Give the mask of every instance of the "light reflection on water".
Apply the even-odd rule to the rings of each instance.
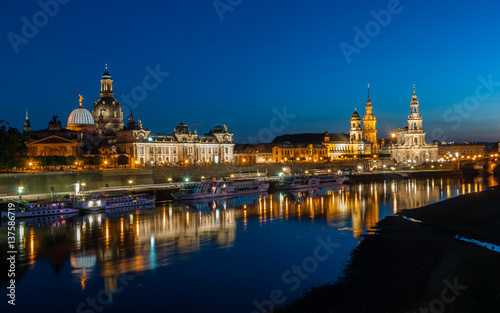
[[[76,306],[84,297],[80,294],[75,294],[75,287],[90,296],[103,288],[110,292],[115,292],[119,286],[118,276],[129,273],[144,278],[130,289],[136,294],[143,296],[153,288],[194,288],[189,281],[170,281],[164,269],[177,267],[181,270],[175,275],[190,274],[181,271],[195,271],[204,266],[204,258],[212,257],[213,251],[223,251],[215,257],[216,263],[225,264],[227,257],[237,264],[227,264],[229,271],[216,266],[208,272],[202,272],[209,281],[234,284],[230,289],[239,294],[245,289],[249,300],[235,300],[227,306],[232,310],[251,309],[252,299],[262,298],[278,284],[281,272],[292,264],[292,255],[281,258],[270,257],[268,272],[277,277],[263,285],[246,287],[247,282],[233,279],[241,274],[258,275],[262,269],[251,267],[253,260],[240,251],[248,246],[256,260],[268,256],[266,241],[291,250],[302,258],[308,256],[311,245],[301,246],[294,244],[309,235],[315,237],[325,234],[325,230],[345,246],[345,252],[335,260],[336,264],[322,270],[321,275],[308,281],[311,286],[335,278],[342,264],[348,257],[348,253],[361,237],[381,219],[401,209],[418,207],[458,195],[481,191],[487,186],[496,185],[492,177],[485,181],[481,177],[472,180],[456,179],[438,179],[391,181],[346,186],[338,190],[326,189],[248,197],[194,204],[160,203],[154,209],[112,213],[105,212],[82,216],[76,216],[43,222],[25,220],[17,226],[18,252],[20,272],[26,271],[25,277],[18,279],[18,291],[21,295],[24,289],[28,291],[42,283],[36,280],[48,273],[40,273],[49,270],[37,264],[49,261],[52,274],[42,284],[48,288],[36,291],[42,301],[51,288],[60,288],[60,279],[64,281],[63,286],[69,286],[68,290],[59,290],[67,299],[67,306]],[[119,298],[107,312],[131,306],[130,299]],[[148,283],[147,272],[156,271],[161,282],[145,288]],[[262,238],[261,231],[269,228],[276,236]],[[205,292],[216,294],[220,291],[217,284]],[[161,306],[159,302],[148,304],[153,308]],[[187,294],[184,299],[175,299],[182,302],[190,300]],[[6,224],[2,224],[2,234],[6,233]],[[296,237],[280,236],[289,233]],[[300,295],[296,292],[290,298]]]

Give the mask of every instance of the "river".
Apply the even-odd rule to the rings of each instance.
[[[21,312],[48,308],[64,312],[133,312],[138,311],[161,312],[261,312],[276,304],[286,303],[300,296],[307,288],[336,280],[349,258],[351,251],[379,220],[403,208],[414,208],[463,194],[477,192],[497,183],[492,177],[485,179],[479,178],[465,178],[388,181],[345,186],[338,190],[321,190],[289,194],[279,193],[192,205],[185,205],[169,202],[157,203],[154,209],[116,213],[98,213],[90,215],[68,217],[47,222],[18,221],[16,232],[17,249],[16,280],[16,311]],[[2,223],[0,244],[2,251],[7,251],[7,225]],[[2,273],[2,290],[6,291],[6,276]],[[3,296],[1,308],[5,307],[8,298]]]

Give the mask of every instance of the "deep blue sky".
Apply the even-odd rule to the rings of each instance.
[[[298,115],[282,130],[274,130],[273,135],[302,132],[347,132],[354,107],[364,115],[367,83],[371,84],[371,95],[379,138],[387,136],[393,128],[406,125],[413,84],[416,85],[428,141],[432,139],[498,141],[500,131],[500,85],[481,89],[479,102],[470,106],[464,118],[454,111],[454,104],[462,104],[467,97],[474,97],[481,76],[500,82],[500,46],[498,38],[500,4],[493,0],[476,2],[460,1],[401,0],[398,14],[392,14],[390,22],[347,62],[339,46],[343,42],[354,45],[355,27],[362,29],[375,18],[369,12],[386,9],[390,1],[264,0],[244,0],[220,19],[211,0],[127,1],[91,1],[73,0],[59,7],[59,11],[26,43],[20,44],[16,54],[8,38],[9,32],[22,36],[23,16],[30,20],[42,9],[35,1],[13,1],[6,3],[0,13],[2,39],[1,46],[0,102],[3,110],[0,118],[21,129],[26,108],[34,129],[45,128],[52,115],[57,114],[65,125],[69,113],[78,106],[78,94],[85,96],[84,107],[90,110],[99,96],[99,81],[106,62],[114,81],[115,98],[119,99],[143,82],[147,66],[171,73],[134,109],[134,115],[154,132],[171,132],[179,122],[205,124],[194,127],[202,134],[217,124],[226,124],[238,142],[247,142],[250,136],[267,138],[269,125],[275,115],[272,108]],[[440,127],[444,134],[435,133]]]

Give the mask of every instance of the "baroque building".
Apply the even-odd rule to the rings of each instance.
[[[408,117],[408,126],[399,128],[394,132],[395,142],[388,147],[392,158],[396,160],[397,163],[420,164],[427,162],[435,162],[438,158],[438,146],[434,144],[430,144],[426,143],[425,138],[426,132],[423,131],[422,118],[419,111],[419,102],[415,90],[415,86],[413,86],[413,93],[410,105],[410,114]]]
[[[208,134],[202,135],[198,135],[196,131],[191,132],[188,126],[182,122],[175,127],[173,134],[151,134],[149,129],[143,129],[141,122],[137,123],[135,122],[131,113],[127,127],[117,133],[117,146],[119,151],[130,156],[130,161],[132,165],[140,165],[185,164],[209,164],[232,163],[234,146],[233,139],[233,133],[227,131],[227,127],[217,126],[212,129]]]
[[[369,91],[369,83],[368,86],[368,99],[366,103],[366,113],[363,118],[363,133],[364,139],[371,143],[372,147],[372,150],[376,150],[378,148],[377,145],[377,138],[376,121],[377,121],[375,116],[372,112],[372,108]]]
[[[44,156],[90,156],[99,154],[108,158],[123,154],[129,156],[129,165],[133,166],[142,165],[183,164],[232,163],[234,146],[233,139],[233,133],[228,131],[226,126],[216,126],[204,135],[198,135],[196,129],[192,133],[188,125],[181,122],[174,130],[174,134],[152,134],[148,128],[144,129],[140,120],[136,123],[131,111],[128,123],[124,127],[123,118],[123,112],[119,102],[114,98],[113,87],[113,81],[106,67],[105,71],[101,78],[101,85],[100,98],[94,102],[92,113],[83,106],[83,98],[80,94],[79,106],[72,111],[68,118],[65,129],[57,116],[53,116],[47,129],[36,131],[32,131],[27,112],[23,130],[28,139],[28,153],[29,157]]]
[[[122,130],[124,125],[123,120],[123,113],[119,101],[115,100],[113,89],[113,80],[107,69],[107,64],[105,71],[101,77],[101,85],[100,98],[94,102],[92,113],[93,118],[99,131],[109,136],[115,135],[117,131]]]

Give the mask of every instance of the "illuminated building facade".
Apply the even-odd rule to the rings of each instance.
[[[443,159],[451,159],[455,158],[464,159],[473,159],[485,157],[486,149],[485,145],[477,144],[439,144],[438,147],[438,158]]]
[[[292,161],[295,162],[323,162],[328,160],[328,150],[324,145],[320,144],[288,144],[278,144],[273,147],[273,159],[275,163]]]
[[[131,112],[127,126],[123,122],[123,113],[119,102],[114,98],[113,81],[107,69],[101,77],[101,83],[100,98],[94,102],[92,113],[83,107],[83,98],[80,94],[80,106],[73,110],[69,116],[65,129],[55,115],[46,130],[32,131],[27,113],[23,129],[28,138],[28,155],[32,157],[39,156],[81,156],[97,154],[106,155],[115,154],[124,154],[129,156],[130,165],[156,165],[181,163],[185,165],[189,164],[212,163],[232,163],[234,146],[232,132],[228,132],[226,126],[217,126],[204,135],[198,135],[196,130],[192,133],[188,125],[181,123],[175,127],[173,134],[151,134],[150,129],[143,129],[141,121],[135,122]]]
[[[157,134],[151,135],[149,129],[143,129],[142,122],[136,123],[131,113],[127,127],[117,133],[117,146],[119,151],[130,156],[131,165],[151,165],[174,164],[178,163],[183,164],[207,164],[232,163],[234,146],[232,132],[228,132],[226,127],[216,126],[207,134],[203,135],[198,135],[196,130],[192,133],[187,125],[181,122],[174,130],[174,134]]]
[[[410,105],[411,111],[408,117],[408,126],[397,129],[394,135],[395,139],[395,143],[391,144],[388,149],[392,157],[397,163],[420,164],[427,162],[434,162],[438,160],[438,146],[434,144],[430,144],[426,143],[425,138],[426,133],[423,129],[422,124],[422,117],[419,112],[419,104],[414,85],[412,99]]]
[[[365,140],[371,143],[372,147],[372,151],[377,149],[377,138],[376,121],[377,121],[375,116],[372,112],[372,108],[369,91],[369,84],[368,86],[368,99],[366,103],[366,113],[363,118],[363,135]]]
[[[99,131],[109,136],[114,135],[117,131],[122,130],[124,125],[123,120],[123,112],[120,105],[120,102],[114,99],[113,84],[112,78],[107,69],[107,64],[105,71],[101,77],[101,85],[100,98],[94,102],[92,113],[93,118]]]
[[[245,164],[268,163],[274,163],[273,156],[273,145],[267,144],[235,144],[234,151],[234,163]]]

